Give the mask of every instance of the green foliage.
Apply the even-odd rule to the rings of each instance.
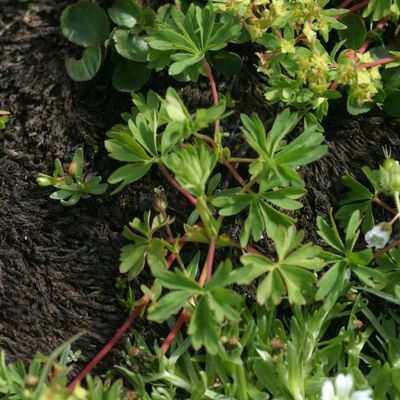
[[[101,183],[101,177],[98,177],[89,175],[85,176],[83,172],[84,164],[83,148],[78,148],[75,153],[72,161],[68,168],[68,172],[64,171],[63,166],[60,160],[56,157],[55,164],[55,169],[52,176],[41,173],[38,174],[36,178],[37,182],[40,186],[53,186],[58,190],[54,192],[49,197],[55,200],[59,200],[62,205],[67,206],[74,206],[81,198],[81,197],[89,194],[96,195],[102,195],[107,189],[108,185],[104,183]]]
[[[27,369],[22,361],[18,361],[14,364],[6,364],[5,352],[0,352],[0,394],[2,399],[7,400],[37,399],[78,400],[82,399],[89,400],[121,400],[126,398],[126,390],[124,390],[121,381],[117,381],[113,383],[109,381],[103,382],[98,376],[93,380],[89,375],[86,380],[87,386],[87,390],[78,385],[71,393],[67,388],[67,377],[71,369],[69,360],[71,352],[70,348],[70,343],[77,339],[78,335],[68,341],[57,349],[50,355],[49,357],[37,352]]]
[[[227,46],[229,41],[233,41],[237,38],[242,27],[235,18],[226,18],[222,21],[217,15],[216,11],[212,5],[208,5],[202,8],[192,4],[185,14],[174,9],[171,10],[171,17],[170,21],[161,21],[152,28],[147,28],[149,45],[153,50],[148,58],[151,60],[151,66],[159,70],[170,64],[168,72],[172,76],[180,75],[193,81],[197,81],[200,73],[205,74],[202,62],[205,58],[208,52],[214,52],[222,49]],[[237,70],[237,67],[233,67],[233,71]],[[236,54],[230,57],[238,57]]]
[[[189,211],[179,203],[169,206],[165,192],[155,189],[154,214],[145,211],[143,219],[135,216],[123,233],[128,242],[121,250],[120,265],[119,298],[134,318],[139,312],[152,321],[168,325],[172,329],[160,347],[157,339],[152,351],[140,335],[135,334],[135,346],[130,346],[116,370],[125,383],[87,379],[87,390],[79,387],[69,394],[65,388],[68,369],[63,362],[60,374],[48,374],[60,352],[46,364],[35,359],[28,372],[21,364],[7,366],[3,357],[0,361],[0,393],[18,400],[30,392],[31,398],[106,399],[133,398],[156,399],[321,400],[327,400],[326,387],[336,391],[338,399],[341,379],[351,383],[347,397],[371,400],[370,387],[375,389],[374,399],[400,398],[398,375],[400,319],[395,315],[377,315],[372,300],[400,305],[400,252],[394,226],[400,214],[400,166],[388,153],[378,171],[365,167],[366,186],[347,173],[341,181],[348,190],[328,222],[318,216],[317,226],[323,249],[311,242],[303,244],[304,233],[294,227],[306,189],[301,168],[322,158],[327,152],[320,121],[328,111],[328,102],[347,94],[347,110],[355,115],[368,111],[376,103],[394,117],[398,115],[400,52],[392,31],[400,16],[398,0],[350,2],[351,10],[335,8],[340,2],[321,0],[218,0],[202,2],[178,1],[153,11],[132,0],[115,0],[106,13],[92,1],[81,0],[65,9],[60,20],[65,37],[84,48],[81,60],[66,59],[67,73],[75,80],[90,80],[99,70],[108,53],[116,65],[112,78],[114,86],[121,91],[138,91],[149,78],[151,69],[157,72],[165,69],[180,82],[197,82],[202,75],[209,79],[214,105],[206,109],[193,109],[186,92],[169,88],[160,96],[154,92],[133,95],[133,108],[122,116],[124,123],[112,127],[104,144],[110,156],[122,164],[107,180],[116,186],[113,195],[157,168],[194,209]],[[279,113],[268,131],[258,114],[241,114],[241,127],[226,118],[226,108],[235,106],[229,94],[218,94],[213,72],[236,75],[257,48],[258,71],[266,75],[266,101],[292,106]],[[83,194],[102,194],[108,185],[100,183],[100,178],[83,176],[83,150],[78,148],[67,174],[57,158],[53,176],[38,174],[38,184],[59,189],[50,196],[69,206],[76,203]],[[137,286],[131,284],[146,268],[154,283],[140,286],[144,296],[136,301]],[[395,215],[375,225],[378,204]],[[382,201],[381,195],[392,196],[396,209]],[[235,51],[245,48],[243,60]]]
[[[154,12],[149,9],[143,9],[133,1],[123,0],[116,0],[108,10],[109,18],[103,9],[88,0],[80,0],[75,4],[68,6],[63,12],[61,18],[61,25],[63,33],[70,41],[85,48],[80,60],[66,58],[66,67],[68,75],[75,81],[86,81],[91,79],[96,75],[104,61],[104,56],[109,51],[112,55],[112,59],[116,64],[112,79],[114,86],[121,91],[135,91],[139,89],[146,83],[150,76],[150,71],[147,67],[147,58],[149,50],[147,43],[144,39],[143,34],[144,27],[154,22]],[[109,16],[116,26],[112,31]]]
[[[295,226],[291,226],[287,229],[279,226],[272,237],[274,241],[278,260],[274,261],[262,255],[254,254],[250,254],[244,255],[241,259],[243,267],[236,270],[231,278],[234,283],[241,284],[249,284],[263,274],[263,278],[259,283],[257,289],[257,300],[260,305],[270,301],[275,304],[279,304],[284,296],[288,295],[288,299],[291,304],[306,304],[307,297],[312,299],[313,291],[313,287],[316,282],[314,271],[320,270],[324,266],[324,261],[321,257],[321,249],[309,243],[305,245],[301,245],[304,236],[303,232],[296,232]]]
[[[326,261],[332,264],[330,268],[323,276],[318,284],[319,288],[315,299],[330,298],[333,302],[342,291],[344,287],[348,283],[350,276],[350,271],[354,273],[359,279],[364,284],[368,287],[377,288],[384,286],[385,282],[385,275],[379,271],[368,266],[372,262],[373,254],[371,249],[366,249],[359,251],[354,250],[360,234],[359,228],[361,221],[359,211],[354,211],[349,220],[345,228],[345,240],[342,240],[332,215],[330,219],[331,225],[319,216],[317,220],[318,233],[321,237],[329,246],[335,250],[335,253],[325,253]]]
[[[340,226],[344,229],[352,214],[357,210],[360,214],[360,218],[363,218],[362,226],[362,231],[365,232],[371,229],[375,225],[372,207],[373,202],[377,197],[380,191],[379,176],[379,171],[373,171],[368,167],[364,166],[362,170],[365,176],[372,187],[373,192],[368,188],[359,182],[347,173],[342,178],[342,184],[349,190],[339,202],[340,207],[334,217],[339,220]]]
[[[174,172],[178,183],[185,189],[197,197],[201,197],[205,193],[206,183],[212,172],[217,162],[217,154],[209,150],[204,146],[196,147],[189,145],[163,157],[163,161],[166,166]]]
[[[124,246],[121,250],[120,265],[120,273],[128,273],[128,279],[131,280],[134,278],[143,270],[146,260],[154,275],[159,271],[164,270],[166,266],[165,258],[167,251],[164,241],[159,238],[154,237],[155,233],[167,225],[173,223],[172,219],[164,220],[161,214],[152,219],[150,212],[145,212],[144,219],[142,223],[137,217],[129,223],[130,229],[126,226],[122,235],[127,239],[135,243]]]

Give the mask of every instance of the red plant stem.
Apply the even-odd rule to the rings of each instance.
[[[218,95],[216,83],[213,75],[211,67],[207,60],[206,61],[205,57],[203,63],[206,70],[207,74],[209,80],[213,98],[213,102],[215,106],[219,104],[219,100]],[[216,120],[215,123],[215,133],[220,131],[220,120]]]
[[[390,16],[386,16],[378,23],[374,29],[377,32],[383,29],[390,18]],[[358,51],[359,54],[363,54],[366,51],[372,40],[369,37],[363,44]]]
[[[214,259],[216,247],[216,238],[212,237],[210,241],[207,259],[204,267],[200,277],[198,281],[201,287],[206,283],[211,278]],[[171,344],[176,337],[182,326],[191,316],[187,310],[183,310],[180,315],[177,321],[165,340],[161,347],[161,350],[164,354],[168,351]]]
[[[209,246],[207,261],[207,281],[209,281],[211,279],[215,253],[216,247],[216,238],[212,236]]]
[[[241,250],[243,250],[249,253],[250,253],[263,256],[264,254],[250,246],[247,246],[243,247],[238,243],[234,243],[236,242],[232,243],[232,246]]]
[[[340,5],[336,7],[338,9],[345,8],[354,0],[344,0]]]
[[[370,39],[366,39],[362,46],[361,46],[357,52],[358,54],[362,54],[365,53],[365,52],[369,46],[371,42],[371,40]]]
[[[353,13],[363,8],[368,5],[368,4],[370,0],[364,0],[364,1],[355,5],[349,9],[347,13],[344,13],[336,16],[336,19],[339,19],[343,17],[349,13]]]
[[[140,313],[146,304],[150,303],[150,299],[147,295],[143,295],[140,301],[142,303],[138,305],[114,336],[77,376],[75,378],[68,386],[67,388],[69,391],[73,391],[76,385],[84,379],[90,372],[109,352],[121,338],[128,329],[132,323],[135,319]],[[167,261],[167,268],[169,268],[175,260],[177,256],[177,253],[171,253]],[[187,239],[183,238],[179,250],[181,250],[185,243]]]
[[[364,8],[365,7],[367,6],[370,0],[364,0],[364,1],[355,5],[349,9],[349,12],[352,13]]]
[[[69,391],[73,391],[75,387],[80,381],[84,379],[89,372],[103,359],[120,339],[130,326],[139,313],[140,313],[145,305],[145,302],[135,308],[135,310],[131,313],[129,317],[114,336],[77,376],[68,386],[67,388]]]
[[[360,64],[359,63],[358,68],[369,68],[381,65],[384,65],[397,60],[400,59],[400,57],[388,57],[380,59],[367,63]]]
[[[183,310],[180,315],[174,326],[168,335],[161,347],[161,351],[165,354],[166,354],[170,347],[173,341],[176,337],[180,330],[183,324],[190,318],[190,314],[187,310]]]
[[[237,181],[243,186],[247,185],[246,184],[246,182],[244,180],[237,171],[232,164],[230,164],[228,160],[224,159],[222,159],[222,161],[225,166]]]
[[[171,185],[181,193],[195,206],[197,201],[196,198],[189,193],[183,188],[179,185],[179,184],[169,173],[164,164],[160,163],[159,164],[160,170],[161,170],[168,181]]]
[[[214,105],[218,105],[219,103],[217,89],[214,77],[210,65],[206,59],[205,58],[203,63],[207,73],[210,84],[211,90],[212,92]]]

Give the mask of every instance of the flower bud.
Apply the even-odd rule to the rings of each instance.
[[[369,247],[373,247],[377,249],[381,249],[385,247],[389,240],[392,232],[392,225],[387,222],[383,222],[373,227],[370,231],[368,231],[365,236],[365,240],[368,246]]]
[[[77,162],[74,161],[70,163],[68,171],[71,176],[74,176],[77,170]]]
[[[26,385],[29,386],[35,386],[39,381],[39,377],[37,375],[27,374],[24,379]]]
[[[400,191],[400,167],[399,162],[391,158],[386,158],[380,168],[380,184],[383,191],[388,193],[392,193]]]

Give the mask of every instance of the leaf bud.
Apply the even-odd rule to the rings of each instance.
[[[68,171],[71,176],[75,175],[75,174],[77,170],[77,163],[74,161],[70,163]]]
[[[30,374],[27,374],[24,379],[26,386],[36,386],[39,381],[39,380],[38,376]]]
[[[161,187],[159,187],[154,189],[155,194],[154,205],[155,210],[161,213],[165,212],[165,211],[168,207],[167,198],[164,189]]]
[[[283,343],[281,339],[277,337],[276,337],[271,340],[271,344],[272,350],[274,353],[280,351],[283,347]]]
[[[364,322],[360,320],[356,319],[357,320],[353,320],[352,325],[353,323],[353,328],[358,331],[362,329],[364,325]]]

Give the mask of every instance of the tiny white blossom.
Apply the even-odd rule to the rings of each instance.
[[[372,400],[372,390],[370,389],[358,391],[353,391],[353,386],[354,384],[352,375],[339,374],[336,378],[334,384],[329,380],[325,381],[322,387],[321,400]]]
[[[365,240],[368,246],[369,247],[373,247],[377,249],[383,249],[390,239],[390,236],[392,232],[392,227],[388,222],[384,222],[375,226],[369,231],[365,234]]]

